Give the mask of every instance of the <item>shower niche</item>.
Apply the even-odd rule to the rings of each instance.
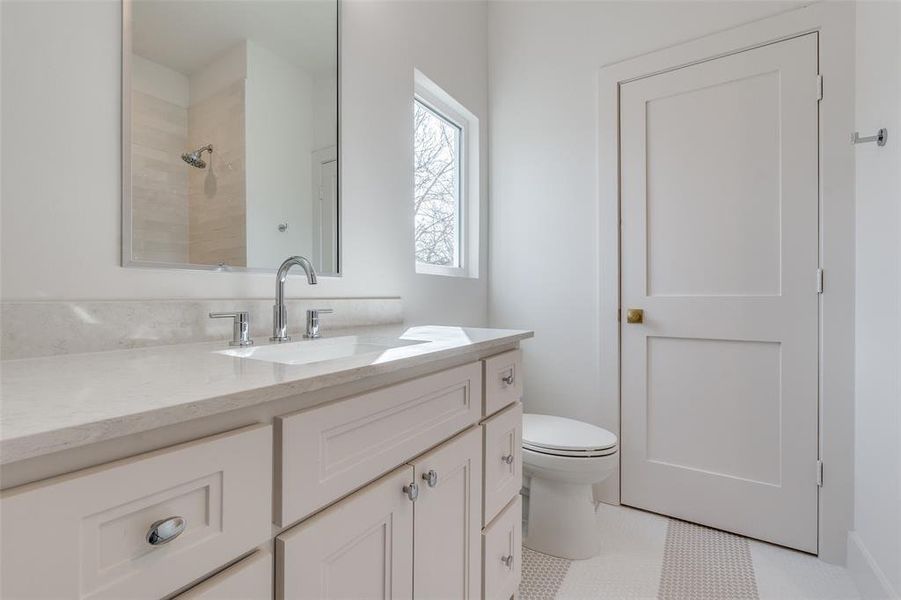
[[[338,0],[233,0],[225,3],[202,0],[123,0],[123,265],[218,270],[272,270],[290,255],[308,256],[320,274],[340,275],[340,217],[338,157]]]

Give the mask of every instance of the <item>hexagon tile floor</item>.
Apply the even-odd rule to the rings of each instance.
[[[604,549],[598,557],[580,561],[565,560],[524,549],[522,576],[519,600],[633,600],[637,599],[678,600],[856,600],[859,595],[845,568],[825,563],[810,555],[701,526],[625,507],[601,505],[598,510],[598,534],[604,541]]]

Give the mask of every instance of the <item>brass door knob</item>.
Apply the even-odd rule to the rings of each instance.
[[[641,309],[631,308],[627,310],[626,316],[627,318],[627,323],[632,324],[636,324],[643,323],[643,310]]]

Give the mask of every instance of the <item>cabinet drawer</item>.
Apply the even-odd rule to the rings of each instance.
[[[485,600],[508,600],[517,590],[520,582],[522,553],[521,537],[522,517],[521,499],[518,494],[506,507],[497,518],[486,527],[483,532],[483,596]]]
[[[273,565],[271,552],[267,550],[260,550],[177,596],[174,600],[271,600],[273,596]]]
[[[508,405],[522,398],[522,362],[521,351],[517,349],[488,358],[483,361],[484,367],[484,416],[489,416]]]
[[[272,429],[269,425],[250,427],[9,490],[0,495],[0,522],[2,526],[2,598],[159,598],[177,590],[259,545],[271,536]],[[186,521],[184,531],[166,544],[151,545],[147,538],[151,524],[178,515]]]
[[[522,488],[522,403],[517,402],[487,420],[483,424],[484,447],[483,486],[484,491],[483,514],[483,523],[488,524]]]
[[[280,488],[276,490],[276,522],[283,526],[293,523],[387,472],[478,421],[481,408],[481,365],[473,363],[275,419],[280,448],[276,450]]]

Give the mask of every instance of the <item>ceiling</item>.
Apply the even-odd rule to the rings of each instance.
[[[133,53],[188,75],[207,65],[243,40],[250,40],[279,55],[289,62],[314,74],[334,71],[337,65],[337,0],[134,0],[133,5]]]

